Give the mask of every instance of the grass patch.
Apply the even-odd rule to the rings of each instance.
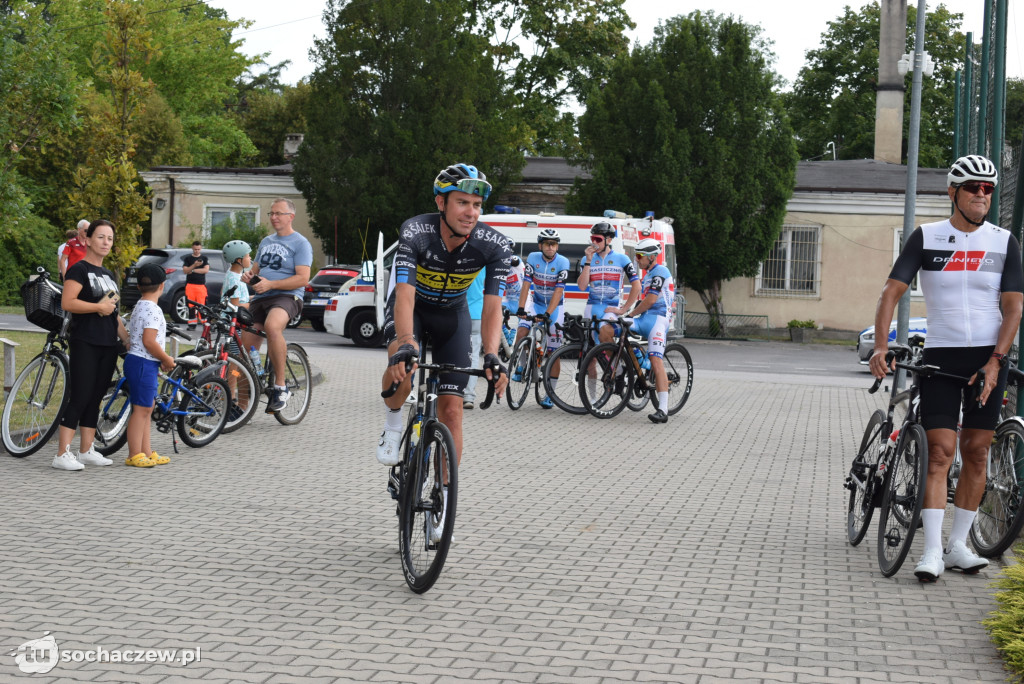
[[[38,333],[7,330],[0,330],[0,336],[10,340],[20,345],[15,349],[16,369],[15,378],[28,363],[34,357],[42,350],[46,339],[46,333],[42,331]],[[0,351],[0,356],[4,356],[4,351]],[[4,366],[6,368],[6,359],[3,360]]]
[[[0,305],[0,314],[24,315],[24,306],[8,305]]]

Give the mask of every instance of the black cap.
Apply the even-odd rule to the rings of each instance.
[[[139,268],[137,273],[139,285],[143,285],[147,286],[156,285],[162,283],[166,280],[166,274],[164,268],[154,263],[148,263],[143,265]]]

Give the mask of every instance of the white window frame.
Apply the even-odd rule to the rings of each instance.
[[[212,232],[212,213],[215,211],[221,211],[230,212],[233,221],[237,213],[247,213],[252,212],[254,215],[254,226],[260,225],[260,206],[247,204],[228,204],[218,203],[216,204],[204,204],[203,208],[202,239],[206,240],[210,239]]]
[[[902,234],[903,230],[902,226],[893,229],[893,239],[892,264],[894,265],[902,249]],[[920,288],[920,279],[918,274],[912,281],[910,289],[910,293],[912,297],[923,297],[923,292]]]
[[[822,225],[784,224],[776,242],[788,234],[790,243],[787,255],[785,281],[789,281],[792,262],[792,230],[809,231],[814,231],[816,235],[816,245],[814,259],[816,266],[816,277],[814,281],[814,289],[809,291],[799,291],[786,288],[764,288],[764,261],[760,264],[754,284],[754,296],[765,297],[794,298],[803,298],[816,299],[821,297],[822,268]]]

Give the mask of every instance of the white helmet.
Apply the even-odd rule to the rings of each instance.
[[[998,173],[993,163],[985,157],[980,155],[967,155],[956,160],[952,165],[947,175],[947,187],[959,185],[966,182],[973,181],[989,182],[995,185],[998,180]]]
[[[557,230],[550,228],[545,228],[539,232],[537,239],[538,244],[545,241],[551,240],[560,243],[560,236]]]
[[[637,245],[635,251],[637,255],[648,256],[656,256],[661,253],[661,246],[658,240],[652,238],[648,238],[640,241]]]

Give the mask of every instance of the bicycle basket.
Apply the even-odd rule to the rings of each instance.
[[[20,287],[20,292],[23,299],[26,319],[30,322],[48,331],[53,332],[59,330],[66,315],[61,305],[62,290],[60,286],[38,275],[33,275]]]

